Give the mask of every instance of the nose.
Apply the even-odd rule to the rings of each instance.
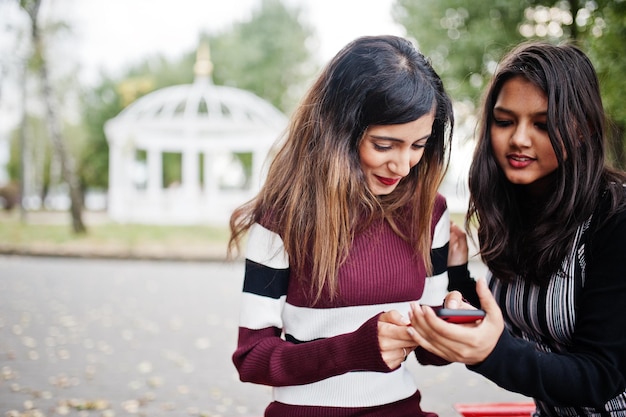
[[[521,148],[525,147],[529,147],[531,145],[530,132],[528,126],[522,123],[516,125],[511,135],[510,139],[510,143],[515,146],[521,147]]]
[[[399,176],[404,177],[408,175],[412,166],[411,154],[410,151],[399,151],[392,159],[389,164],[389,168],[392,173]]]

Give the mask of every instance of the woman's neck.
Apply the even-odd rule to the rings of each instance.
[[[527,199],[535,206],[541,207],[545,206],[548,201],[552,199],[555,191],[556,181],[556,172],[543,177],[530,184],[520,186],[521,195],[526,199]]]

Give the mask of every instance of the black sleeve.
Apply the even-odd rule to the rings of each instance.
[[[449,277],[448,291],[452,291],[455,290],[460,292],[467,301],[475,307],[480,308],[480,304],[476,290],[476,283],[470,274],[467,262],[464,265],[448,267],[448,279]]]

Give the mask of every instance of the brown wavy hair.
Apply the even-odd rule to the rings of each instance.
[[[503,58],[486,91],[478,131],[478,141],[469,175],[470,203],[466,219],[466,228],[476,224],[481,258],[498,279],[513,280],[517,275],[541,285],[560,270],[562,262],[572,245],[577,228],[592,214],[602,193],[608,192],[612,211],[624,205],[623,188],[624,174],[609,168],[605,162],[605,115],[602,103],[597,75],[589,58],[574,44],[555,45],[542,42],[527,42],[516,47]],[[525,187],[510,183],[498,165],[492,151],[490,129],[494,122],[493,109],[503,85],[512,78],[522,76],[545,93],[548,103],[547,116],[548,134],[558,161],[558,169],[552,174],[553,186],[550,194],[540,201],[534,200],[525,193]]]
[[[447,167],[453,124],[452,106],[440,79],[427,60],[408,40],[393,36],[360,37],[343,48],[325,67],[292,116],[283,143],[273,159],[263,186],[257,197],[235,210],[230,220],[231,234],[229,252],[238,247],[240,240],[253,223],[259,222],[280,235],[289,258],[290,269],[301,277],[309,266],[313,270],[305,275],[311,277],[311,295],[316,301],[327,287],[331,298],[337,295],[337,271],[347,257],[355,234],[377,219],[389,221],[395,232],[412,244],[415,252],[430,269],[430,221],[438,188]],[[358,149],[366,128],[371,125],[386,125],[407,123],[430,113],[434,108],[436,113],[433,128],[422,159],[388,196],[375,196],[369,191],[360,164]]]

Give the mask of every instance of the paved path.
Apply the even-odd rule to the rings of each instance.
[[[240,382],[230,359],[236,343],[239,294],[242,280],[243,264],[237,263],[172,262],[0,256],[0,414],[6,416],[94,416],[109,417],[132,416],[198,416],[203,417],[260,416],[271,395],[268,388]],[[424,409],[438,412],[441,417],[458,417],[452,406],[455,402],[518,401],[525,398],[502,390],[461,366],[423,367],[413,363],[412,367],[422,391]]]

